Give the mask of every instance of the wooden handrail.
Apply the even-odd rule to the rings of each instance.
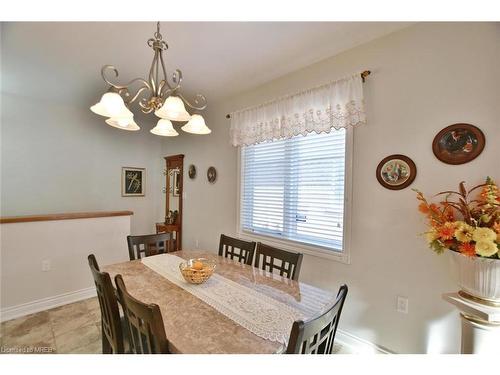
[[[34,215],[20,216],[4,217],[0,217],[0,224],[14,223],[29,222],[46,221],[65,220],[80,219],[95,218],[107,217],[122,216],[128,216],[133,215],[133,211],[99,211],[95,212],[87,212],[65,213],[54,214]]]

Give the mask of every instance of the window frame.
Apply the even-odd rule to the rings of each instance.
[[[291,251],[298,251],[313,256],[337,261],[346,264],[350,264],[351,233],[352,201],[352,173],[353,151],[353,143],[354,131],[351,126],[346,128],[345,149],[345,164],[344,187],[344,202],[343,249],[339,250],[333,250],[326,247],[306,243],[288,239],[282,239],[269,235],[243,230],[241,226],[241,196],[243,176],[242,161],[242,147],[238,146],[237,157],[237,178],[236,227],[236,233],[239,238],[247,240],[264,242],[264,243]]]

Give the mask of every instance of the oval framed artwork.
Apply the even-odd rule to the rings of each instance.
[[[403,189],[409,186],[415,179],[417,171],[415,163],[407,156],[398,154],[394,154],[386,157],[377,165],[376,174],[377,179],[381,185],[388,189],[395,190]]]
[[[207,178],[209,182],[209,183],[214,184],[216,180],[217,176],[217,173],[215,167],[212,166],[208,168],[207,173]]]
[[[435,137],[432,144],[433,153],[439,160],[447,164],[457,165],[469,162],[479,156],[483,150],[485,145],[485,137],[482,131],[474,125],[463,123],[458,123],[446,127],[439,132]]]
[[[188,171],[188,175],[190,179],[194,179],[196,176],[196,169],[195,165],[191,164],[192,165],[189,165]]]

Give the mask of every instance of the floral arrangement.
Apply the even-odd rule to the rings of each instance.
[[[487,176],[486,183],[474,187],[467,191],[464,182],[459,183],[459,191],[446,191],[438,193],[436,197],[441,196],[445,198],[438,203],[429,203],[422,193],[415,189],[419,203],[419,211],[427,216],[429,229],[425,234],[430,248],[437,253],[441,253],[448,249],[473,257],[477,256],[496,259],[500,259],[500,195],[498,187],[491,178]],[[479,194],[472,200],[471,193],[479,190]]]

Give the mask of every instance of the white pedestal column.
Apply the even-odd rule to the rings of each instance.
[[[500,346],[500,307],[495,307],[479,303],[462,297],[457,293],[449,293],[443,295],[443,299],[457,307],[460,311],[462,326],[461,353],[466,354],[498,354],[498,349]]]

